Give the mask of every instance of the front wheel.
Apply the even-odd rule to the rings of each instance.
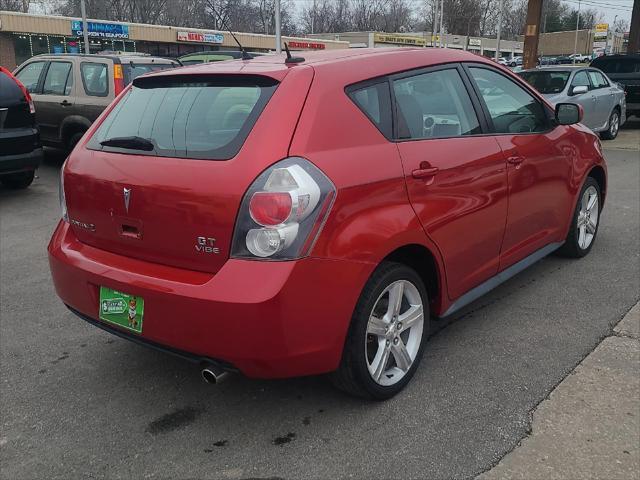
[[[612,140],[616,138],[618,134],[620,126],[620,115],[617,109],[614,109],[610,116],[608,124],[608,129],[602,132],[601,137],[606,140]]]
[[[576,258],[582,257],[589,253],[594,243],[598,229],[600,217],[601,195],[600,187],[593,177],[588,177],[581,191],[577,205],[574,212],[570,229],[565,242],[558,252],[565,256]]]
[[[354,313],[339,367],[330,377],[336,387],[353,395],[380,400],[391,398],[406,386],[418,367],[429,331],[429,305],[426,290],[421,279],[414,270],[402,264],[384,261],[375,271],[364,287]]]

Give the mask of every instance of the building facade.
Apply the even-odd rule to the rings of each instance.
[[[232,49],[237,50],[238,46],[229,32],[178,27],[104,21],[91,19],[87,21],[91,53],[102,51],[140,52],[165,57],[178,57],[184,54],[207,50]],[[49,53],[84,53],[83,30],[83,23],[77,18],[37,15],[0,11],[0,65],[12,69],[34,55]],[[347,41],[325,40],[291,37],[283,37],[283,41],[288,43],[290,50],[320,50],[350,47]],[[248,51],[265,51],[275,50],[275,36],[261,34],[234,32],[237,39]]]

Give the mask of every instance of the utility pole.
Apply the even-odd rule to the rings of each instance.
[[[629,36],[629,41],[628,46],[627,53],[640,53],[640,0],[635,0],[633,6]]]
[[[523,66],[524,69],[531,69],[536,67],[537,63],[540,25],[542,16],[543,0],[529,0],[528,4],[525,31],[524,45]]]
[[[311,22],[311,34],[314,34],[315,32],[315,27],[316,7],[316,0],[314,0],[313,3],[313,8]]]
[[[84,46],[84,54],[90,54],[90,49],[88,35],[88,26],[87,22],[86,13],[85,0],[81,0],[81,11],[83,28]]]
[[[500,0],[499,5],[499,10],[497,31],[495,58],[496,63],[500,57],[500,53],[501,31],[502,23],[504,4],[504,0]]]
[[[440,0],[434,0],[434,18],[432,27],[431,38],[431,46],[434,46],[434,41],[437,37],[436,38],[438,28],[439,16],[438,18],[439,12],[439,8]]]
[[[276,53],[279,54],[282,52],[281,25],[281,17],[280,4],[280,0],[275,0],[275,29],[276,49]]]
[[[577,47],[578,39],[579,24],[580,14],[581,0],[578,0],[578,9],[576,23],[575,39],[574,44],[574,54],[572,62],[574,65],[576,62]]]

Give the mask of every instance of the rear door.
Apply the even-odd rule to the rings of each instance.
[[[501,249],[500,270],[504,269],[551,243],[560,241],[573,207],[573,186],[568,183],[572,173],[571,152],[575,151],[575,145],[569,137],[569,129],[562,127],[554,127],[549,110],[532,92],[503,73],[491,67],[469,64],[467,71],[477,86],[497,141],[498,141],[507,160],[509,203],[505,234]],[[481,88],[482,85],[491,85],[491,88]]]
[[[46,68],[41,90],[33,97],[36,105],[36,120],[40,127],[42,139],[50,143],[56,143],[60,141],[60,128],[65,118],[75,113],[75,105],[77,98],[73,63],[73,60],[51,60]]]
[[[250,184],[266,167],[287,156],[290,140],[314,74],[310,67],[287,69],[284,65],[271,75],[244,75],[178,74],[139,78],[104,119],[87,143],[74,150],[65,167],[64,185],[69,216],[73,231],[80,241],[100,249],[143,260],[186,269],[215,273],[228,259],[236,215],[242,197]],[[138,137],[137,143],[117,140],[125,137]],[[139,143],[150,142],[153,149],[140,148]],[[213,248],[202,250],[202,242]]]
[[[470,94],[460,66],[452,65],[406,73],[392,77],[392,90],[395,101],[397,124],[395,135],[401,157],[410,200],[427,233],[438,247],[444,259],[450,298],[457,298],[478,284],[496,274],[498,270],[500,248],[503,237],[507,212],[507,187],[506,164],[500,147],[493,137],[483,135],[484,120]]]
[[[78,113],[93,123],[96,119],[114,98],[114,87],[112,77],[112,61],[107,59],[99,58],[85,60],[86,57],[80,60],[78,73],[81,80],[78,90]]]

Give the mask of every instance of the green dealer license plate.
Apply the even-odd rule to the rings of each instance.
[[[100,319],[138,333],[142,332],[144,309],[144,300],[140,297],[134,296],[104,287],[100,287],[100,294],[99,317]]]

